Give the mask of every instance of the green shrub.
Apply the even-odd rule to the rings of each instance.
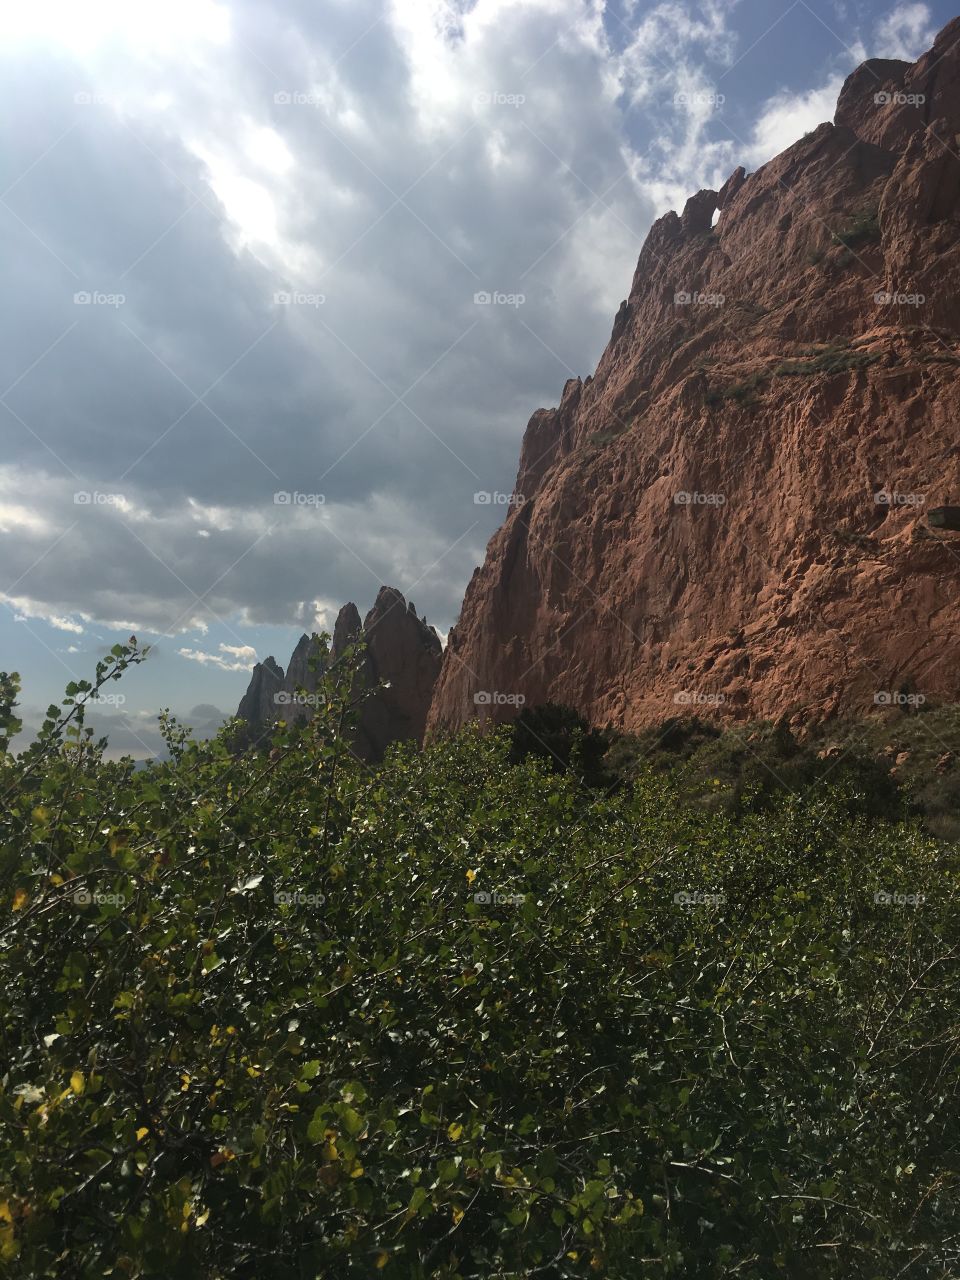
[[[519,763],[531,756],[540,757],[552,771],[566,772],[569,768],[587,784],[601,787],[609,784],[611,779],[603,764],[608,745],[607,737],[594,729],[571,707],[549,703],[524,708],[511,727],[510,763]]]
[[[50,716],[36,748],[0,757],[0,1051],[0,1258],[11,1276],[71,1280],[105,1276],[256,1280],[383,1276],[397,1280],[544,1277],[856,1280],[953,1273],[960,1121],[953,1097],[957,1045],[958,855],[908,825],[864,817],[850,779],[731,814],[692,807],[674,778],[644,767],[614,795],[585,791],[573,769],[555,770],[530,750],[513,765],[514,733],[465,733],[420,752],[398,747],[371,773],[344,750],[352,674],[327,672],[311,725],[278,729],[269,754],[232,756],[224,739],[197,745],[167,716],[168,761],[143,769],[108,763],[82,727],[84,686]],[[677,749],[711,752],[718,737],[672,726]],[[770,738],[786,760],[798,757],[781,727]],[[123,649],[104,677],[139,657]]]

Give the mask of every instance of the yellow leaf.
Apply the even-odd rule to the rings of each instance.
[[[8,1201],[0,1202],[0,1220],[12,1225],[13,1220]]]
[[[196,1226],[202,1226],[207,1221],[210,1215],[210,1209],[206,1208],[203,1212],[196,1217]]]
[[[376,1269],[383,1269],[389,1260],[390,1254],[384,1251],[380,1251],[376,1256],[375,1263]]]
[[[454,1204],[451,1214],[453,1222],[456,1226],[461,1221],[464,1215],[464,1210]]]
[[[12,1226],[0,1227],[0,1259],[6,1260],[10,1260],[16,1257],[19,1251],[19,1247],[14,1236],[14,1231]]]
[[[149,1132],[149,1127],[141,1127],[136,1130],[136,1135],[137,1141],[141,1141]]]
[[[24,889],[20,888],[15,893],[12,906],[13,911],[19,911],[24,907],[28,900],[28,894]]]
[[[84,1092],[85,1086],[85,1079],[83,1073],[79,1071],[74,1071],[70,1078],[70,1086],[75,1095],[80,1095]]]
[[[476,878],[477,874],[477,871],[469,868],[466,872],[466,878],[468,883],[472,884]]]
[[[447,1133],[450,1139],[455,1142],[459,1140],[463,1132],[463,1126],[458,1123],[451,1123],[448,1127]]]
[[[362,1165],[356,1165],[349,1175],[353,1179],[363,1176],[364,1170]]]

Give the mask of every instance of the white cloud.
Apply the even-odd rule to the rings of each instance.
[[[165,0],[164,5],[132,4],[127,0],[86,0],[82,6],[71,0],[34,0],[30,5],[4,5],[0,11],[0,38],[8,45],[41,41],[48,45],[59,45],[76,54],[89,55],[99,49],[111,50],[120,47],[147,57],[152,54],[173,55],[193,42],[224,43],[230,27],[228,7],[209,0]]]
[[[50,525],[41,513],[30,510],[22,505],[9,503],[0,503],[0,533],[7,534],[13,533],[19,530],[42,534],[49,531]]]
[[[822,86],[800,94],[783,91],[766,102],[760,112],[743,161],[748,169],[759,167],[826,121],[832,120],[845,75],[833,76]]]
[[[185,647],[178,649],[178,654],[186,659],[206,665],[212,665],[226,671],[250,671],[256,661],[256,650],[250,646],[232,646],[221,643],[218,647],[219,652],[212,653]]]
[[[74,634],[84,634],[84,626],[73,617],[64,616],[52,610],[43,603],[21,596],[15,597],[0,592],[0,604],[4,604],[14,610],[14,621],[25,622],[36,619],[45,622],[55,629]],[[82,620],[89,623],[90,618],[80,614]]]
[[[877,26],[874,56],[914,61],[931,46],[937,30],[927,3],[908,3],[895,7]]]
[[[238,646],[233,646],[222,643],[219,647],[221,651],[238,659],[246,659],[252,661],[256,661],[256,651],[253,647],[248,645]]]

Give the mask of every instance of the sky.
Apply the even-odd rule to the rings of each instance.
[[[651,222],[704,186],[719,187],[739,163],[752,171],[832,114],[842,80],[866,56],[916,58],[955,14],[948,4],[849,0],[212,0],[37,0],[0,9],[0,413],[0,669],[21,673],[26,725],[114,644],[134,632],[153,652],[88,719],[119,753],[154,755],[157,711],[166,706],[201,730],[236,708],[254,663],[271,653],[284,666],[301,632],[329,628],[347,599],[366,613],[382,583],[398,587],[444,636],[512,491],[523,429],[535,408],[557,404],[565,379],[594,370]]]

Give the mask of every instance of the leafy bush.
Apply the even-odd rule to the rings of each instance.
[[[224,738],[198,745],[165,716],[170,760],[139,771],[128,761],[108,765],[81,725],[88,687],[78,686],[29,750],[0,757],[0,991],[0,1257],[16,1277],[365,1278],[719,1277],[862,1280],[957,1273],[958,1114],[957,855],[909,826],[857,817],[849,782],[732,816],[691,807],[672,778],[645,769],[613,796],[584,791],[574,770],[554,770],[532,752],[512,765],[513,734],[468,732],[418,753],[398,747],[371,773],[344,751],[351,682],[349,668],[325,674],[311,724],[278,730],[268,756],[231,755]],[[140,656],[123,649],[101,674],[107,679]],[[13,720],[10,685],[0,714]]]
[[[587,785],[603,787],[613,781],[602,763],[608,747],[607,738],[588,724],[572,707],[549,703],[523,709],[511,727],[510,763],[519,763],[531,756],[539,757],[554,771],[573,770]]]
[[[803,795],[831,780],[837,801],[842,795],[852,814],[900,821],[915,812],[910,800],[891,775],[888,763],[853,740],[825,755],[820,750],[824,739],[819,735],[802,744],[795,739],[785,722],[763,722],[725,729],[694,718],[674,718],[632,737],[625,736],[613,744],[605,760],[612,775],[629,780],[647,771],[668,774],[686,804],[738,816],[747,811],[760,812],[780,803],[785,795]]]

